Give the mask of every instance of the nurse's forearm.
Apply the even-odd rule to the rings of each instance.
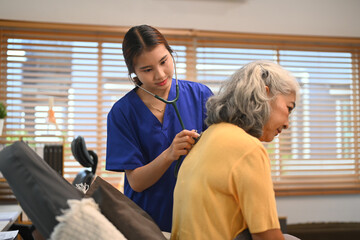
[[[167,155],[168,150],[166,150],[152,161],[148,164],[133,170],[125,170],[126,175],[130,185],[133,190],[137,192],[141,192],[145,190],[150,187],[157,182],[170,166],[174,160],[167,158],[168,154]]]

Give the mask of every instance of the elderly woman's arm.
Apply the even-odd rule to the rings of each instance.
[[[259,233],[251,234],[253,240],[284,240],[284,237],[280,229],[272,229],[267,231]]]

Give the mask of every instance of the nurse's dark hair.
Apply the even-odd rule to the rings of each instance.
[[[209,126],[216,123],[225,122],[231,123],[237,125],[249,134],[257,138],[261,137],[264,125],[269,118],[271,110],[269,102],[275,100],[278,95],[288,95],[294,93],[297,97],[299,93],[299,85],[295,78],[286,70],[279,65],[270,61],[260,60],[249,63],[238,70],[223,83],[218,94],[210,97],[206,104],[207,114],[206,124]],[[269,93],[267,93],[266,86],[269,88]]]
[[[151,26],[147,25],[139,25],[131,27],[125,35],[123,40],[122,47],[123,54],[128,71],[129,75],[134,72],[134,59],[141,54],[145,50],[150,50],[158,45],[163,44],[171,55],[173,51],[165,38],[157,29]]]

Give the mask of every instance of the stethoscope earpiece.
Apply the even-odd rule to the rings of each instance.
[[[130,77],[130,78],[134,83],[138,82],[135,80],[138,79],[135,73],[131,73],[129,77]]]

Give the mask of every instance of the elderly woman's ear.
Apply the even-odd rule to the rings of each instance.
[[[266,91],[268,95],[270,94],[270,90],[268,86],[265,86]]]

